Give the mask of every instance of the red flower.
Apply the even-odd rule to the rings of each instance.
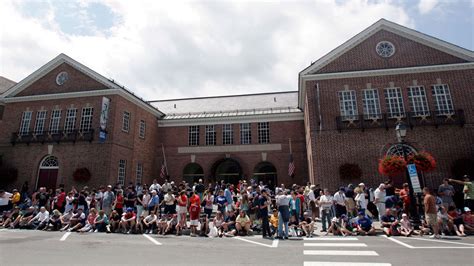
[[[391,176],[395,176],[400,174],[404,172],[406,169],[407,164],[403,157],[402,156],[386,155],[385,157],[379,160],[379,164],[378,168],[379,172],[383,175]]]
[[[427,152],[419,152],[421,153],[414,154],[409,156],[407,161],[409,162],[407,163],[414,163],[418,169],[423,171],[426,172],[434,170],[436,167],[436,162],[433,156]]]

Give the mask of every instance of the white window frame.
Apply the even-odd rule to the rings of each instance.
[[[215,125],[206,125],[205,128],[205,144],[208,145],[213,146],[211,145],[216,145],[216,132]]]
[[[80,127],[80,132],[88,132],[90,131],[92,127],[93,115],[93,107],[84,107],[82,110],[81,116]]]
[[[51,134],[55,134],[59,133],[59,130],[61,118],[61,112],[63,112],[59,109],[53,109],[51,113],[51,116],[49,130]]]
[[[143,164],[139,162],[138,164],[137,162],[136,173],[136,179],[135,183],[138,184],[142,184],[143,172]]]
[[[384,88],[384,94],[386,103],[387,113],[388,118],[392,118],[403,117],[405,116],[405,112],[403,100],[402,91],[400,87],[392,87],[388,88]]]
[[[416,117],[421,116],[425,116],[429,115],[429,108],[426,95],[426,91],[424,87],[422,86],[410,86],[408,89],[408,93],[409,103],[410,109],[412,116]]]
[[[346,90],[342,91],[338,91],[338,95],[340,108],[340,114],[342,118],[342,121],[353,120],[357,120],[358,118],[358,114],[357,101],[356,94],[355,90]]]
[[[118,183],[121,183],[119,184],[123,185],[125,184],[126,174],[126,167],[127,161],[122,159],[119,160],[118,171]]]
[[[258,125],[258,140],[259,144],[266,144],[270,143],[270,133],[269,122],[259,122]]]
[[[139,127],[139,136],[142,140],[143,139],[145,138],[146,130],[146,122],[144,120],[140,120]]]
[[[432,85],[432,94],[434,99],[435,107],[435,112],[437,116],[451,115],[455,112],[453,103],[449,87],[447,84],[440,84],[436,85]]]
[[[22,119],[20,125],[19,133],[21,136],[28,135],[30,132],[30,126],[32,115],[32,111],[24,111],[22,115]]]
[[[64,130],[66,133],[70,133],[74,131],[75,127],[77,112],[77,108],[69,108],[68,110],[67,108],[66,114],[64,126]]]
[[[246,145],[251,144],[251,124],[249,123],[241,123],[240,126],[240,144]]]
[[[36,135],[43,135],[44,133],[45,124],[46,120],[47,112],[46,110],[41,110],[37,112],[35,124],[34,133]]]
[[[189,126],[188,129],[189,130],[188,135],[188,145],[191,146],[198,146],[199,144],[199,126]]]
[[[382,117],[378,89],[365,89],[361,92],[363,92],[363,110],[364,118],[367,119],[381,119]]]
[[[131,112],[125,111],[123,112],[122,127],[122,131],[128,133],[130,129]]]
[[[233,133],[233,125],[231,124],[223,124],[222,127],[222,134],[223,145],[232,145],[234,144]]]

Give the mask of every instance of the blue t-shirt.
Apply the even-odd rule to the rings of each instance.
[[[225,205],[225,204],[227,201],[226,197],[224,196],[219,195],[218,197],[217,195],[216,202],[218,204]]]
[[[358,218],[357,220],[357,224],[362,228],[367,229],[371,228],[372,222],[367,216],[362,217],[364,218]]]
[[[226,198],[228,203],[231,204],[233,202],[232,195],[231,191],[229,189],[225,189],[224,194]]]

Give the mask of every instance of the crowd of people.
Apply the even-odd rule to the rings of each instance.
[[[474,222],[471,210],[473,206],[474,194],[472,183],[468,175],[462,180],[445,179],[436,191],[425,187],[423,191],[423,201],[417,204],[411,202],[408,183],[398,189],[389,181],[381,184],[375,189],[367,188],[364,183],[340,187],[335,193],[314,184],[270,187],[262,182],[240,180],[237,184],[227,184],[223,182],[204,184],[202,179],[191,185],[185,182],[175,183],[169,180],[160,185],[155,179],[151,185],[130,183],[125,188],[121,184],[102,186],[94,190],[86,186],[79,190],[74,187],[67,191],[62,184],[54,191],[42,187],[30,194],[26,182],[20,191],[14,188],[11,193],[0,189],[0,228],[11,228],[43,230],[48,231],[91,232],[157,234],[172,234],[181,235],[189,232],[190,236],[219,237],[228,237],[261,233],[264,238],[312,237],[318,233],[347,236],[352,235],[375,235],[379,230],[390,236],[430,235],[436,239],[442,234],[451,234],[461,236],[474,233]],[[462,185],[464,200],[463,206],[456,206],[453,197],[456,191],[452,184]],[[415,217],[410,217],[413,208],[424,217],[419,225],[413,222]],[[374,220],[378,220],[381,228],[374,227]],[[320,222],[322,228],[318,231],[316,222]]]

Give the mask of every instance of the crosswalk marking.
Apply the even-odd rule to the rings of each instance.
[[[60,241],[65,241],[70,234],[71,236],[71,232],[67,232],[61,237]]]
[[[317,247],[367,247],[367,245],[363,243],[304,243],[304,246]]]
[[[389,263],[376,263],[356,262],[328,262],[316,261],[313,261],[309,262],[304,262],[304,266],[391,266],[391,264]]]
[[[356,241],[359,239],[356,237],[318,237],[316,238],[303,238],[303,240],[310,241]]]
[[[370,251],[350,250],[304,250],[304,255],[324,255],[345,256],[380,256],[374,251]]]

